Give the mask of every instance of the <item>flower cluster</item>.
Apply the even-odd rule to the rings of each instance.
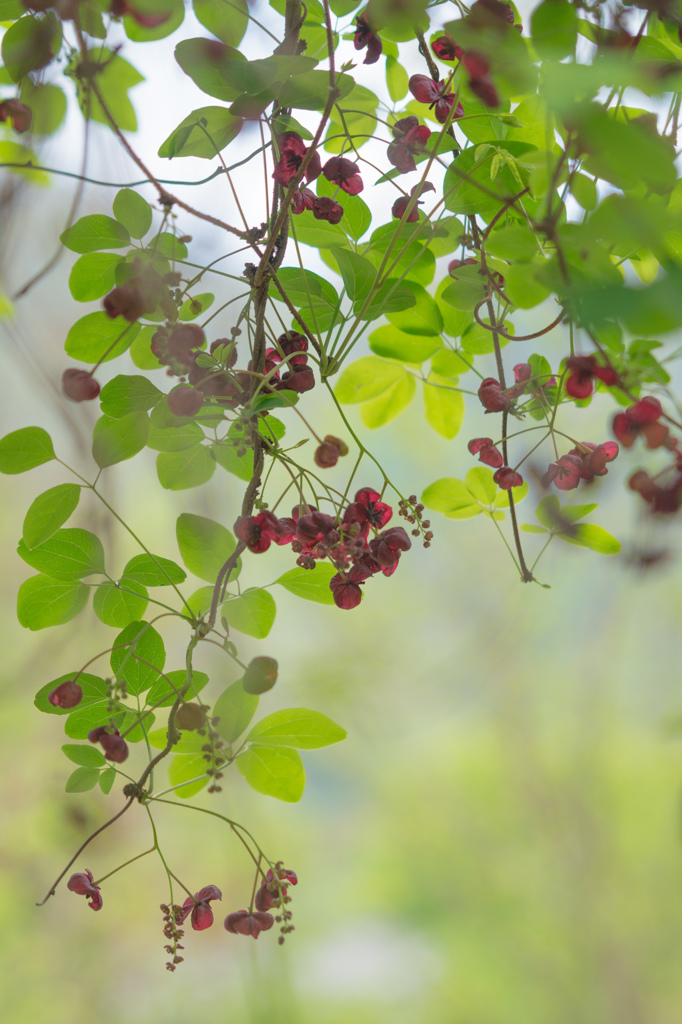
[[[669,430],[665,425],[659,422],[663,412],[660,402],[652,396],[647,396],[614,417],[613,424],[613,432],[620,443],[627,448],[631,447],[640,435],[645,439],[647,448],[654,449],[662,446],[671,447],[676,447],[676,441],[670,438]]]
[[[424,192],[431,191],[435,191],[433,184],[427,181],[416,185],[410,190],[410,195],[400,196],[394,203],[392,207],[392,216],[396,219],[402,219],[410,203],[412,197],[416,195],[421,196]],[[417,222],[419,214],[418,208],[422,201],[418,198],[406,219],[406,223]]]
[[[580,481],[592,482],[596,476],[604,476],[608,472],[607,463],[613,461],[619,453],[619,446],[614,442],[609,441],[599,444],[588,442],[582,442],[568,453],[562,456],[549,466],[548,470],[542,478],[543,487],[549,487],[553,482],[559,490],[569,490],[577,487]]]
[[[296,131],[288,131],[277,137],[277,144],[279,151],[279,159],[276,165],[272,176],[277,183],[284,186],[288,185],[291,180],[297,176],[302,163],[310,148],[305,146],[302,138]],[[314,150],[305,169],[304,176],[308,183],[316,179],[322,171],[320,155]]]
[[[424,75],[416,74],[409,79],[409,90],[417,101],[428,104],[430,108],[434,109],[434,115],[439,124],[445,124],[449,117],[455,100],[454,93],[448,92],[446,83],[439,83]],[[452,120],[459,118],[464,114],[464,108],[459,102],[452,115]]]
[[[426,126],[420,125],[417,116],[411,115],[398,120],[390,129],[395,141],[388,145],[387,155],[389,162],[402,173],[407,173],[416,170],[415,156],[423,152],[432,133]]]
[[[263,553],[274,543],[280,545],[290,544],[297,555],[297,565],[304,568],[313,568],[317,560],[328,558],[339,571],[329,582],[336,605],[344,609],[354,608],[360,603],[362,595],[360,587],[369,577],[380,572],[389,577],[395,571],[402,551],[410,550],[411,540],[401,526],[382,530],[392,517],[392,507],[381,501],[379,493],[367,486],[357,491],[354,499],[337,518],[306,505],[293,507],[291,518],[278,518],[268,510],[262,510],[257,515],[239,517],[234,526],[235,535],[254,553]]]
[[[594,391],[594,378],[599,379],[608,386],[612,386],[618,383],[619,379],[615,370],[610,366],[601,366],[594,356],[571,356],[566,361],[566,367],[569,372],[565,385],[567,393],[573,398],[582,399],[589,397]]]

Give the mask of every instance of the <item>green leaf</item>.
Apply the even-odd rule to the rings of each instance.
[[[202,747],[205,743],[205,737],[201,737],[195,732],[186,732],[182,734],[181,738],[172,748],[174,753],[191,754],[196,754],[200,752]],[[165,749],[167,742],[167,728],[163,727],[149,732],[148,737],[151,746],[157,749]]]
[[[437,304],[431,295],[419,284],[405,280],[401,286],[413,296],[414,302],[410,307],[402,311],[393,311],[389,309],[385,310],[388,320],[404,333],[422,336],[440,335],[443,329],[443,317]]]
[[[80,486],[73,484],[62,484],[51,488],[37,497],[28,509],[23,526],[23,540],[26,548],[33,548],[47,540],[66,522],[75,510],[78,504],[81,492]]]
[[[112,671],[118,678],[126,681],[128,692],[135,696],[147,690],[157,679],[165,664],[165,648],[161,637],[154,628],[143,620],[128,624],[116,638],[110,659]]]
[[[314,219],[312,212],[304,211],[296,220],[292,220],[292,231],[298,242],[317,248],[324,248],[329,249],[334,246],[347,244],[345,233],[339,225],[334,225],[324,221],[319,221]],[[272,297],[277,297],[275,292]]]
[[[64,246],[72,251],[84,254],[93,252],[103,249],[116,249],[130,246],[130,234],[123,224],[106,215],[100,214],[92,214],[82,217],[60,235],[60,240]]]
[[[103,252],[90,252],[81,256],[72,267],[69,278],[69,287],[71,294],[76,301],[86,302],[101,298],[111,290],[116,285],[115,271],[123,258],[118,254]]]
[[[22,539],[18,546],[18,553],[30,566],[54,579],[66,581],[75,581],[94,574],[103,574],[105,570],[104,549],[98,537],[87,530],[69,528],[57,530],[44,542],[29,549]]]
[[[182,583],[186,578],[186,574],[183,569],[172,560],[146,553],[135,556],[126,564],[123,575],[128,580],[133,580],[147,587],[162,586]]]
[[[533,308],[545,300],[550,294],[550,289],[537,280],[534,271],[537,265],[531,264],[511,264],[505,272],[505,291],[515,306],[525,309]]]
[[[87,767],[80,767],[73,772],[68,779],[65,786],[66,793],[79,793],[87,791],[93,788],[98,782],[100,775],[99,769]]]
[[[228,62],[232,60],[245,60],[241,54],[230,46],[204,38],[190,38],[178,43],[175,49],[175,59],[182,69],[202,91],[211,96],[227,102],[237,99],[242,93],[241,89],[226,79],[224,72],[227,68]]]
[[[334,390],[338,401],[343,404],[353,404],[367,401],[380,395],[392,387],[404,377],[405,371],[400,364],[374,356],[367,356],[355,361],[345,368],[341,374]]]
[[[61,23],[53,11],[49,11],[45,16],[37,17],[31,14],[26,14],[11,25],[4,34],[1,48],[4,65],[12,80],[17,82],[30,72],[45,67],[58,53],[61,47],[62,37]]]
[[[170,452],[178,451],[195,446],[205,439],[204,432],[196,421],[186,421],[182,418],[174,416],[169,410],[166,402],[162,402],[152,410],[150,417],[150,431],[147,446],[153,450]]]
[[[220,466],[240,479],[249,482],[253,476],[253,452],[248,450],[241,456],[237,455],[238,448],[233,444],[227,442],[214,444],[211,449],[212,456]]]
[[[169,260],[185,260],[188,256],[188,251],[187,247],[176,235],[169,231],[162,231],[152,238],[147,247],[147,251],[152,253],[158,257],[163,257]]]
[[[360,307],[363,303],[376,279],[376,271],[373,265],[367,260],[350,250],[335,246],[330,250],[338,265],[349,298]]]
[[[247,737],[247,742],[277,746],[284,746],[302,749],[314,749],[340,742],[346,737],[347,732],[322,713],[303,708],[292,708],[273,713],[256,724]]]
[[[238,46],[245,33],[248,23],[248,9],[246,0],[224,0],[220,2],[213,0],[193,0],[193,6],[194,12],[199,22],[219,39],[228,45],[234,47]]]
[[[242,681],[238,680],[230,686],[220,695],[213,709],[213,716],[217,716],[218,720],[215,727],[222,737],[230,743],[234,743],[245,731],[249,725],[258,707],[259,699],[257,695],[247,693],[242,686]]]
[[[140,331],[140,325],[136,323],[124,324],[121,318],[111,319],[102,310],[87,314],[76,321],[69,330],[64,346],[67,354],[73,358],[88,363],[96,363],[108,361],[120,355],[127,350]]]
[[[520,525],[520,530],[527,533],[536,534],[542,534],[546,535],[548,531],[542,527],[532,524],[528,524],[524,523]]]
[[[298,751],[283,747],[251,746],[236,759],[237,767],[248,784],[258,792],[288,802],[297,802],[301,799],[305,786],[305,770]]]
[[[429,358],[441,348],[440,338],[430,337],[424,338],[413,335],[405,334],[392,325],[377,328],[370,336],[369,341],[371,350],[380,356],[419,365]]]
[[[93,598],[93,609],[98,618],[106,625],[120,629],[132,622],[138,621],[144,613],[148,604],[148,593],[144,586],[123,576],[118,583],[106,580],[95,591]]]
[[[482,508],[478,501],[472,494],[464,481],[454,478],[441,478],[426,488],[422,495],[422,501],[428,508],[442,513],[449,518],[459,519],[470,518],[481,513]]]
[[[425,417],[427,423],[434,431],[448,440],[454,438],[459,431],[463,422],[465,407],[464,397],[461,391],[452,389],[452,381],[435,373],[431,372],[423,385],[423,394]]]
[[[157,329],[156,325],[147,325],[142,327],[137,334],[130,347],[130,355],[133,363],[137,368],[145,370],[153,370],[160,369],[162,365],[155,354],[151,351],[151,341]]]
[[[233,116],[225,107],[207,106],[193,111],[182,121],[160,147],[157,155],[168,158],[192,156],[211,160],[220,152],[238,135],[243,123],[241,118]]]
[[[185,12],[184,0],[136,0],[135,13],[153,15],[166,14],[169,16],[160,24],[147,26],[140,24],[132,14],[124,15],[124,25],[126,34],[131,41],[147,42],[165,38],[174,32],[183,23]]]
[[[110,793],[116,778],[116,770],[112,767],[111,767],[100,773],[99,782],[100,789],[106,796]]]
[[[276,604],[273,597],[266,589],[249,589],[242,592],[240,596],[221,604],[221,615],[225,617],[230,628],[262,640],[269,634],[276,616]]]
[[[557,61],[570,56],[574,53],[577,38],[578,20],[577,12],[570,0],[543,0],[531,15],[531,29],[534,47],[540,57]]]
[[[32,112],[31,131],[33,135],[44,136],[54,134],[62,124],[66,115],[67,105],[66,96],[63,90],[55,85],[34,85],[28,76],[22,80],[19,98],[24,103],[30,107]]]
[[[173,704],[179,691],[184,689],[187,679],[186,669],[167,672],[154,683],[147,693],[145,702],[147,706],[165,707]],[[192,684],[186,692],[186,698],[191,699],[198,696],[199,692],[209,683],[209,675],[193,669],[192,678]]]
[[[189,513],[183,513],[178,518],[176,525],[177,540],[182,560],[187,569],[201,579],[214,584],[223,565],[236,549],[236,542],[232,533],[222,525],[210,519]],[[238,576],[241,568],[241,558],[229,578],[233,580]]]
[[[148,378],[138,375],[118,375],[106,384],[102,389],[100,396],[101,411],[106,416],[118,419],[131,413],[145,412],[155,405],[164,395]]]
[[[77,683],[84,693],[78,708],[86,707],[91,704],[101,702],[106,696],[107,686],[103,678],[84,672],[78,675]],[[61,683],[75,678],[78,672],[74,671],[69,674],[65,674],[41,687],[35,696],[34,703],[37,709],[44,713],[60,715],[71,715],[74,709],[65,709],[51,704],[48,698],[50,693]]]
[[[215,295],[207,292],[193,295],[192,297],[188,297],[182,305],[178,313],[179,321],[186,322],[196,319],[199,315],[207,310],[214,303]]]
[[[64,753],[71,761],[80,766],[87,767],[97,767],[104,766],[106,762],[104,755],[100,750],[93,746],[85,746],[81,744],[66,744],[61,746]]]
[[[145,412],[134,412],[116,419],[108,416],[101,416],[97,421],[93,430],[93,457],[101,469],[131,458],[144,448],[149,434],[149,418]]]
[[[386,62],[386,81],[390,97],[393,102],[398,102],[405,97],[408,91],[408,75],[402,64],[396,59],[392,57],[387,57]]]
[[[312,110],[323,110],[327,102],[330,89],[330,83],[329,72],[320,70],[311,70],[298,75],[285,82],[279,93],[278,98],[279,105],[284,108],[290,108]],[[343,99],[353,90],[355,83],[351,75],[341,74],[336,74],[336,87],[340,94],[337,102]]]
[[[351,238],[357,241],[366,233],[372,223],[372,215],[368,206],[360,196],[344,195],[342,204],[344,212],[341,225]],[[321,194],[319,184],[317,194]]]
[[[27,427],[10,433],[0,440],[0,472],[11,475],[22,473],[32,469],[55,458],[55,454],[50,436],[45,430],[39,427]]]
[[[468,371],[471,367],[472,360],[468,360],[459,353],[443,347],[431,357],[431,369],[440,376],[448,378],[457,378]]]
[[[314,569],[310,570],[297,567],[288,571],[278,578],[275,582],[297,597],[318,603],[330,605],[334,604],[333,596],[329,584],[332,577],[336,572],[334,567],[325,562],[318,562]]]
[[[621,545],[618,540],[602,527],[596,524],[578,524],[572,528],[570,533],[561,532],[556,535],[566,543],[588,548],[603,555],[616,555],[621,549]]]
[[[113,201],[113,211],[116,219],[132,238],[141,239],[150,230],[152,223],[152,209],[140,194],[129,188],[124,188],[119,191]]]
[[[485,243],[486,250],[490,255],[505,260],[517,260],[522,262],[531,260],[535,255],[538,248],[538,244],[534,234],[526,225],[514,225],[496,230],[489,235]]]
[[[590,211],[595,209],[598,204],[598,191],[595,181],[583,174],[574,174],[571,179],[571,192],[576,200],[583,209]]]
[[[142,82],[144,78],[134,67],[112,50],[99,46],[87,50],[86,60],[94,66],[99,66],[97,73],[97,85],[109,112],[120,130],[133,132],[137,130],[137,121],[134,109],[127,94],[129,89]],[[92,92],[88,93],[80,83],[79,78],[75,74],[80,105],[83,112],[89,111],[91,119],[110,127],[110,122],[97,97]],[[70,63],[67,73],[73,75],[80,63],[80,54]]]
[[[168,490],[182,490],[200,486],[209,480],[217,467],[210,448],[203,445],[198,445],[177,452],[161,453],[157,456],[157,474],[162,487]]]
[[[413,398],[416,390],[416,384],[413,376],[403,369],[402,376],[390,387],[377,397],[361,404],[360,413],[363,424],[370,429],[375,429],[391,421],[403,412]]]
[[[210,779],[206,774],[208,764],[202,754],[176,754],[171,760],[168,770],[169,781],[172,786],[176,786],[181,783],[193,779],[197,780],[176,790],[174,795],[183,799],[189,798],[198,792],[208,784]],[[197,778],[203,774],[204,778]]]
[[[35,575],[20,585],[17,601],[17,616],[21,625],[28,629],[35,630],[66,623],[76,616],[83,608],[87,600],[89,588],[80,583],[61,582],[44,575]]]
[[[108,725],[112,720],[108,701],[104,700],[96,702],[84,707],[80,705],[69,715],[65,723],[65,734],[71,739],[86,739],[90,730],[102,725]],[[122,715],[114,715],[114,722],[120,719]]]
[[[511,492],[503,489],[499,489],[493,502],[494,509],[507,509],[509,506],[509,497]],[[526,497],[529,492],[529,485],[527,481],[523,481],[522,485],[513,488],[513,496],[516,506]],[[484,467],[480,467],[482,470]]]

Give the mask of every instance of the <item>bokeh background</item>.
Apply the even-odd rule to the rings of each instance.
[[[28,569],[14,552],[26,509],[37,493],[68,478],[55,463],[1,482],[3,660],[1,666],[0,1006],[5,1024],[113,1024],[210,1018],[247,1024],[414,1024],[679,1024],[682,1002],[682,849],[680,841],[680,589],[674,525],[661,533],[640,517],[623,481],[637,458],[626,452],[599,487],[597,519],[624,541],[623,555],[609,558],[554,542],[537,573],[552,589],[523,585],[489,521],[432,519],[436,536],[431,550],[412,549],[393,578],[370,581],[361,608],[348,613],[277,594],[278,618],[267,641],[243,643],[245,656],[267,652],[280,660],[280,679],[260,711],[303,705],[322,711],[349,730],[344,744],[304,755],[309,782],[302,803],[289,806],[251,792],[236,773],[226,776],[223,794],[196,799],[246,823],[266,849],[300,874],[293,905],[296,930],[281,949],[267,933],[257,943],[223,932],[222,915],[247,904],[252,882],[246,859],[227,828],[186,808],[157,811],[161,842],[174,871],[194,889],[212,882],[224,891],[214,928],[186,935],[185,963],[167,975],[159,904],[169,898],[161,863],[151,855],[104,883],[104,909],[98,915],[62,887],[42,909],[35,906],[84,836],[109,815],[121,797],[63,793],[71,767],[61,753],[62,721],[35,711],[33,693],[112,641],[89,611],[65,627],[29,634],[15,620],[15,594]],[[73,303],[66,284],[73,257],[68,253],[1,325],[3,355],[0,409],[2,432],[37,423],[50,431],[65,460],[89,477],[94,473],[88,438],[97,410],[67,403],[58,391],[67,327],[96,304]],[[174,519],[187,510],[232,523],[240,503],[240,481],[223,473],[197,492],[159,492],[151,451],[105,472],[106,497],[157,552],[175,558]],[[487,432],[481,412],[469,409],[461,438],[449,444],[427,430],[417,399],[403,416],[368,441],[403,493],[419,493],[438,476],[462,476],[472,463],[461,440]],[[2,281],[10,295],[50,256],[75,186],[62,178],[44,190],[15,187],[3,191]],[[148,78],[133,94],[140,116],[139,149],[150,160],[167,134],[202,98],[172,60],[173,37],[127,54]],[[149,826],[140,808],[98,839],[77,865],[102,875],[150,845]],[[92,127],[88,173],[124,183],[139,177],[105,128]],[[95,530],[107,540],[109,564],[122,566],[135,550],[99,507],[83,503],[72,523]],[[66,128],[40,151],[45,165],[72,169],[83,142],[78,113],[70,108]],[[290,554],[279,550],[249,559],[249,584],[266,584],[290,566]],[[223,182],[182,195],[230,219],[233,211]],[[234,678],[221,655],[201,650],[196,666],[209,672],[213,698]],[[581,436],[603,439],[611,409],[605,399],[580,412]],[[219,256],[223,243],[202,225],[178,222],[194,235],[197,263]],[[305,409],[321,433],[344,433],[318,392],[312,392]],[[670,549],[672,558],[646,573],[633,567],[633,551],[653,546]],[[108,212],[115,189],[85,190],[80,212]],[[208,163],[188,160],[170,164],[179,180],[204,177]],[[180,667],[184,638],[165,631],[169,667]],[[517,330],[548,322],[542,307],[518,318]],[[106,366],[99,378],[137,371],[124,358]],[[546,351],[551,361],[565,354],[565,340],[555,331]],[[182,34],[201,32],[189,15]],[[369,466],[359,484],[376,484]],[[255,36],[245,51],[260,56]]]

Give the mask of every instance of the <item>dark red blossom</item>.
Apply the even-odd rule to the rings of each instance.
[[[278,390],[289,390],[298,393],[303,393],[308,391],[315,387],[315,378],[312,368],[308,366],[298,365],[293,365],[290,370],[283,373],[280,381],[277,386]]]
[[[62,375],[62,390],[65,396],[76,402],[94,400],[99,395],[101,388],[97,380],[86,370],[75,368],[67,368]]]
[[[91,730],[88,734],[88,740],[92,743],[98,743],[102,746],[106,758],[117,763],[122,763],[128,758],[129,754],[128,746],[117,729],[110,733],[107,726],[101,726]]]
[[[280,895],[286,896],[289,883],[294,886],[298,884],[298,879],[295,872],[287,869],[278,869],[277,879],[273,871],[269,868],[264,881],[255,896],[255,904],[258,911],[268,911],[274,906],[279,906]]]
[[[452,61],[461,59],[464,52],[449,35],[444,35],[434,40],[431,44],[433,50],[437,57],[444,61]]]
[[[523,482],[522,476],[512,468],[507,466],[503,466],[496,471],[493,476],[493,480],[501,489],[508,490],[515,487],[521,486]]]
[[[0,103],[0,122],[6,122],[11,118],[14,131],[18,134],[26,132],[30,127],[32,119],[32,112],[30,108],[15,98],[11,98]]]
[[[339,457],[344,456],[348,454],[348,446],[342,440],[331,435],[326,435],[323,441],[314,452],[314,460],[317,466],[321,468],[332,468],[338,461]]]
[[[485,464],[494,468],[501,468],[504,464],[504,459],[502,454],[494,444],[492,438],[474,438],[468,444],[468,449],[470,453],[479,455],[479,460]]]
[[[507,394],[503,392],[499,382],[493,378],[485,378],[478,389],[478,396],[487,413],[504,411],[509,409],[511,405],[511,400]]]
[[[222,893],[215,885],[209,885],[204,887],[192,897],[188,897],[184,902],[180,914],[176,916],[176,923],[180,926],[191,912],[191,925],[194,930],[204,930],[212,925],[214,920],[213,913],[209,903],[213,900],[222,900]]]
[[[308,343],[307,339],[303,334],[293,331],[287,333],[279,336],[277,342],[284,355],[292,358],[288,359],[289,365],[303,365],[307,363],[307,357],[304,353],[308,351]]]
[[[147,303],[145,297],[139,289],[133,285],[129,283],[116,287],[103,298],[103,305],[107,316],[113,319],[118,316],[122,316],[131,323],[143,315],[147,307]]]
[[[356,50],[367,49],[363,64],[373,64],[380,58],[383,48],[381,39],[377,35],[375,30],[369,24],[366,18],[366,10],[363,13],[356,16],[356,28],[354,38],[354,46]]]
[[[358,521],[363,522],[375,528],[383,527],[389,522],[392,516],[392,508],[387,504],[381,501],[379,493],[368,487],[364,487],[356,492],[353,505],[348,506],[347,512],[355,508],[358,517]]]
[[[458,281],[458,278],[455,272],[458,268],[465,266],[478,266],[478,260],[472,257],[464,259],[454,259],[448,263],[448,274]]]
[[[634,473],[630,478],[628,482],[629,487],[640,494],[644,500],[651,505],[651,511],[656,514],[675,514],[682,506],[682,474],[676,474],[672,482],[666,486],[659,484],[644,471],[640,470]]]
[[[167,404],[169,409],[173,415],[181,417],[193,416],[201,409],[204,399],[204,395],[200,390],[196,390],[192,387],[187,385],[181,385],[167,395]]]
[[[633,445],[638,436],[644,436],[648,449],[654,449],[667,443],[669,436],[669,430],[665,425],[658,422],[663,413],[662,406],[656,398],[650,396],[646,396],[623,412],[616,415],[613,420],[612,429],[619,442],[627,449]]]
[[[85,895],[89,900],[89,905],[93,910],[97,911],[101,909],[103,905],[103,901],[99,886],[94,884],[94,879],[90,870],[86,869],[84,872],[76,873],[71,876],[66,884],[69,890],[81,895]]]
[[[311,189],[305,188],[296,190],[292,195],[291,210],[293,214],[300,214],[306,210],[312,210],[316,197],[314,192]]]
[[[572,398],[581,399],[589,397],[594,391],[593,377],[596,377],[609,386],[617,384],[619,380],[617,372],[610,366],[600,366],[594,356],[571,356],[566,361],[566,367],[569,371],[569,375],[566,381],[566,391]]]
[[[280,155],[272,176],[279,185],[286,185],[296,176],[309,148],[305,146],[302,138],[296,131],[288,131],[277,137],[277,143]],[[319,154],[315,150],[306,168],[304,175],[307,182],[311,182],[319,176],[321,169],[321,162]]]
[[[170,7],[165,11],[161,11],[154,13],[147,11],[138,11],[133,4],[125,0],[113,0],[109,12],[115,17],[122,17],[127,14],[134,19],[141,27],[148,28],[155,28],[161,25],[171,17],[172,11]]]
[[[56,707],[60,707],[65,709],[77,706],[80,702],[83,696],[83,690],[74,680],[67,680],[58,685],[54,690],[49,693],[48,698],[49,703]]]
[[[357,163],[346,158],[337,156],[329,159],[321,170],[327,180],[339,185],[348,195],[358,195],[364,187]]]
[[[581,478],[587,482],[591,482],[595,476],[603,476],[607,474],[606,464],[616,458],[619,453],[619,446],[614,442],[609,441],[599,444],[588,442],[581,442],[580,448],[573,448],[569,454],[582,456]]]
[[[343,207],[335,200],[330,197],[323,196],[315,198],[312,209],[313,214],[316,219],[324,219],[333,224],[339,223],[343,215]]]
[[[328,536],[336,527],[334,518],[330,515],[315,510],[308,513],[302,514],[296,519],[296,537],[303,548],[311,548]]]
[[[485,55],[477,51],[468,51],[464,56],[464,65],[469,74],[468,85],[472,92],[487,106],[495,108],[500,105],[499,95],[489,75],[489,62]]]
[[[427,76],[418,74],[412,76],[409,80],[409,89],[417,101],[427,103],[434,111],[435,119],[443,125],[448,119],[455,99],[454,93],[444,93],[443,91],[446,87],[446,83],[437,83]],[[453,121],[464,114],[464,109],[459,102],[452,117]]]
[[[262,510],[255,516],[243,516],[238,518],[234,525],[234,532],[238,539],[244,542],[249,550],[255,553],[261,553],[267,550],[273,541],[277,541],[281,531],[280,521],[270,510]]]
[[[266,656],[257,656],[250,661],[246,669],[242,682],[243,689],[248,693],[259,694],[266,692],[275,685],[278,675],[278,662],[273,658]]]
[[[421,196],[424,192],[436,190],[431,182],[425,182],[416,184],[410,191],[410,196],[400,196],[394,203],[392,209],[392,216],[397,219],[402,219],[413,196]],[[406,223],[414,222],[418,220],[418,208],[422,200],[418,199],[406,219]]]
[[[406,173],[416,170],[414,156],[423,152],[431,134],[430,129],[420,124],[417,116],[411,115],[397,121],[391,128],[395,141],[388,145],[387,155],[390,163],[394,165],[401,173]]]
[[[341,609],[349,610],[358,606],[362,598],[361,584],[372,575],[372,571],[364,565],[356,564],[346,572],[340,572],[331,578],[329,585],[336,605]]]
[[[412,543],[410,538],[403,527],[394,527],[381,532],[378,537],[374,538],[370,541],[370,551],[371,557],[377,564],[385,575],[392,575],[396,568],[402,551],[410,550]]]
[[[543,487],[549,487],[553,482],[559,490],[569,490],[577,487],[580,481],[583,461],[580,456],[566,454],[550,465],[547,471],[542,478]]]
[[[260,933],[274,927],[274,918],[271,914],[258,911],[250,912],[246,910],[230,913],[225,919],[224,926],[228,932],[252,937],[256,940]]]

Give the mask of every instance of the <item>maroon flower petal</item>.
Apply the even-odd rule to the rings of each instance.
[[[82,688],[72,680],[68,680],[62,683],[49,693],[48,700],[54,707],[69,708],[77,706],[81,701],[83,694]]]
[[[439,99],[439,86],[430,77],[420,74],[412,76],[409,80],[409,90],[417,101],[429,104],[434,103]]]
[[[511,488],[523,485],[523,479],[521,475],[510,467],[504,466],[497,470],[493,476],[493,480],[501,489],[510,490]]]

